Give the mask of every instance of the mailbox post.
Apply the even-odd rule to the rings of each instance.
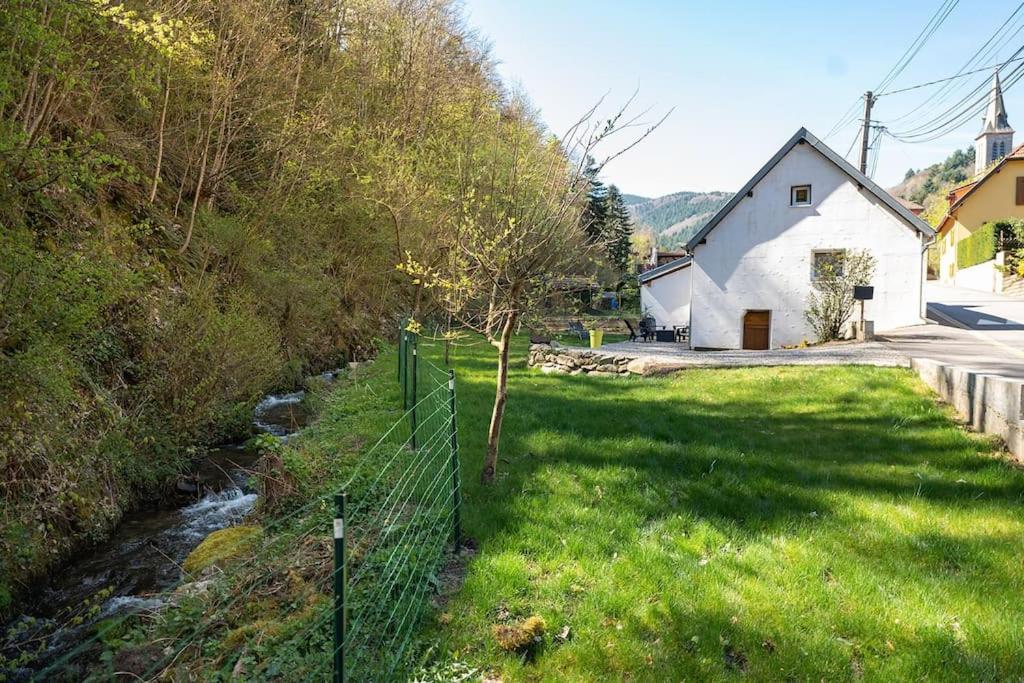
[[[860,319],[856,331],[855,338],[859,341],[872,341],[874,337],[873,321],[865,321],[865,301],[873,299],[873,286],[855,286],[853,294],[854,299],[860,302]]]

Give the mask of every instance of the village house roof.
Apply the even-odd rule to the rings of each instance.
[[[911,200],[903,198],[898,196],[894,196],[894,199],[917,216],[925,208],[920,204]]]
[[[929,225],[915,215],[891,195],[868,178],[802,126],[780,149],[733,197],[686,245],[687,250],[691,252],[704,241],[708,234],[745,198],[751,193],[756,185],[798,144],[808,144],[830,161],[861,188],[867,191],[887,207],[910,227],[928,237],[933,237],[935,232]]]
[[[692,262],[692,257],[687,255],[642,273],[639,275],[638,279],[641,284],[646,283],[658,278],[669,274],[683,268],[690,266]]]
[[[1015,148],[1006,156],[993,165],[979,177],[967,183],[961,185],[950,190],[947,196],[949,204],[945,215],[937,228],[938,234],[944,234],[948,228],[952,226],[956,212],[964,203],[988,178],[997,173],[1009,162],[1024,159],[1024,143]]]

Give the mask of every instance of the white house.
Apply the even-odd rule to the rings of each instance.
[[[864,250],[875,256],[874,298],[866,303],[865,316],[880,331],[921,323],[924,315],[922,294],[925,275],[925,250],[934,238],[934,230],[805,129],[801,128],[687,244],[688,256],[640,274],[642,307],[662,326],[689,325],[691,347],[715,349],[774,348],[816,340],[804,316],[817,265],[843,251]]]

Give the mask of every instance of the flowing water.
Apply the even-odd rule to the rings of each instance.
[[[23,612],[0,631],[0,651],[11,658],[26,642],[46,644],[42,659],[52,661],[92,635],[91,625],[96,619],[136,611],[160,609],[164,602],[162,595],[182,580],[181,564],[187,556],[209,533],[241,522],[257,501],[257,494],[248,481],[259,456],[241,444],[212,449],[177,486],[179,506],[145,509],[126,515],[107,540],[87,552],[77,555],[44,586],[34,591],[23,602]],[[302,405],[303,391],[265,397],[255,408],[253,420],[254,429],[286,439],[306,425],[307,417]],[[32,676],[31,667],[5,671],[0,659],[0,680],[26,680]],[[94,612],[80,624],[75,624],[75,618],[92,607]],[[329,383],[338,375],[335,370],[319,376]]]

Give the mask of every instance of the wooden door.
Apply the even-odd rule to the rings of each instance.
[[[743,320],[743,349],[758,350],[764,350],[769,349],[770,341],[770,311],[763,310],[759,311],[747,311]]]

